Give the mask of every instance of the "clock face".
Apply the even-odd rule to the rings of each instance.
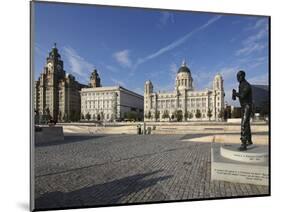
[[[57,69],[60,70],[61,68],[61,66],[59,65],[57,65]]]
[[[48,66],[47,64],[48,68],[52,68],[53,67],[52,63],[48,63]]]

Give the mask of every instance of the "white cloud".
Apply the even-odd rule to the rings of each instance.
[[[265,25],[268,29],[268,20],[264,18],[262,19],[258,19],[260,20],[256,21],[255,25],[251,28],[253,29],[259,29],[264,27]]]
[[[219,72],[222,76],[224,80],[232,79],[236,77],[236,73],[238,72],[238,67],[225,67],[221,69],[220,68]]]
[[[88,77],[88,73],[89,73],[94,69],[94,65],[78,54],[73,48],[69,47],[63,47],[62,49],[67,62],[69,63],[70,72],[78,74],[78,75]]]
[[[125,50],[120,51],[113,54],[113,56],[117,62],[123,66],[127,67],[131,67],[132,62],[131,61],[129,57],[129,50],[125,49]]]
[[[253,31],[253,34],[246,39],[242,42],[242,48],[238,49],[235,53],[236,56],[244,56],[252,54],[254,52],[259,52],[266,48],[267,44],[264,39],[268,34],[268,23],[265,19],[261,19],[256,22],[255,25],[248,29]]]
[[[236,56],[247,55],[252,54],[250,53],[257,52],[262,50],[267,46],[261,43],[252,43],[254,44],[250,44],[236,51]]]
[[[268,62],[268,58],[266,57],[259,57],[261,58],[256,58],[251,61],[248,66],[249,69],[252,69],[257,67]]]
[[[182,37],[177,40],[174,41],[168,45],[142,58],[139,58],[136,63],[133,67],[133,70],[137,70],[136,69],[139,65],[157,57],[179,46],[185,42],[194,34],[205,29],[212,24],[218,20],[223,16],[219,15],[210,19],[204,24],[199,27],[196,28],[190,32],[186,34]]]

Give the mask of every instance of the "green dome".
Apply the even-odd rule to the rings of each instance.
[[[183,60],[182,64],[178,71],[178,73],[189,73],[190,74],[191,73],[190,69],[186,66],[186,62],[187,61]]]
[[[182,73],[187,72],[185,73],[190,73],[190,69],[189,68],[185,66],[181,66],[178,71],[178,73]]]

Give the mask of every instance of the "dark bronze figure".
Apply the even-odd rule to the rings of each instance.
[[[246,75],[244,71],[240,70],[237,74],[237,80],[239,83],[239,92],[237,92],[234,88],[232,94],[232,99],[236,101],[236,97],[238,97],[240,102],[241,108],[242,117],[241,124],[241,143],[242,143],[239,149],[243,151],[247,150],[247,146],[252,145],[252,141],[250,123],[250,119],[252,112],[252,91],[251,86],[247,80],[246,82],[245,75]]]

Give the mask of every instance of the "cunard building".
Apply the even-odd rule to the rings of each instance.
[[[81,115],[82,119],[89,120],[102,121],[100,120],[106,121],[127,120],[125,119],[142,120],[143,118],[143,109],[144,101],[143,96],[136,93],[123,87],[118,85],[114,86],[101,86],[101,80],[97,71],[98,70],[94,70],[90,76],[90,80],[89,87],[81,89]]]
[[[194,90],[193,84],[193,80],[190,69],[186,65],[185,60],[182,65],[178,70],[175,81],[175,87],[174,91],[170,92],[154,92],[153,85],[151,81],[146,81],[144,89],[144,116],[146,121],[152,121],[175,120],[181,121],[192,120],[217,120],[221,118],[224,105],[224,94],[223,81],[222,77],[219,73],[214,77],[213,84],[211,89],[206,88],[205,90],[199,91]]]
[[[52,119],[59,121],[76,121],[80,119],[80,111],[81,105],[80,92],[81,88],[86,86],[81,84],[76,81],[74,76],[70,74],[66,74],[63,66],[63,62],[57,48],[55,44],[48,56],[43,71],[37,81],[35,81],[34,103],[35,111],[42,115],[46,114],[50,115]]]

